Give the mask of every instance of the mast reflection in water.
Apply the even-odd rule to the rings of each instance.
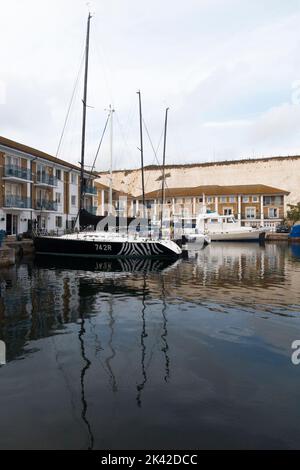
[[[89,262],[81,260],[78,265],[66,265],[64,260],[41,260],[25,263],[0,272],[0,339],[6,342],[8,363],[0,368],[1,448],[123,449],[238,448],[298,448],[300,440],[300,410],[298,404],[300,369],[291,364],[291,343],[300,337],[300,253],[297,246],[273,245],[260,246],[243,244],[209,246],[194,259],[169,262],[138,260]]]

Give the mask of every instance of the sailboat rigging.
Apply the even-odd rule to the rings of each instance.
[[[90,12],[88,16],[87,27],[86,45],[85,52],[85,63],[84,86],[84,90],[82,103],[83,105],[82,133],[81,152],[81,170],[80,191],[80,210],[84,209],[84,172],[85,150],[86,126],[86,120],[87,98],[88,80],[89,58],[90,29],[90,24],[92,16]]]
[[[115,232],[115,233],[96,230],[88,232],[84,231],[60,236],[38,236],[34,238],[34,242],[36,253],[40,255],[72,257],[107,258],[177,258],[183,253],[178,245],[172,241],[167,239],[154,240],[146,237],[142,238],[134,234]],[[82,226],[82,220],[93,218],[93,224],[97,225],[103,218],[88,213],[84,208],[85,182],[84,178],[85,172],[86,111],[87,107],[88,85],[89,57],[90,31],[91,16],[90,12],[88,16],[85,55],[85,63],[83,105],[82,135],[81,150],[80,195],[79,225]],[[143,196],[143,206],[145,201],[144,182],[143,140],[142,129],[141,98],[141,93],[139,91],[141,153]],[[114,109],[110,108],[111,130],[111,159],[113,150],[112,143],[113,120],[112,122],[113,110]],[[110,184],[110,194],[112,197],[112,181]]]
[[[160,222],[160,238],[162,238],[163,220],[163,213],[165,201],[165,171],[166,151],[167,134],[168,116],[169,108],[167,108],[165,114],[164,138],[163,155],[163,167],[162,182],[161,201]]]
[[[141,92],[139,91],[137,92],[139,99],[139,111],[140,131],[140,145],[141,161],[141,165],[142,185],[142,196],[143,214],[143,218],[145,218],[145,190],[144,169],[144,162],[143,141],[143,126],[142,109]]]

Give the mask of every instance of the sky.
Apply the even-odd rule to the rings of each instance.
[[[42,150],[76,164],[80,161],[80,148],[82,112],[83,56],[88,11],[92,12],[86,143],[86,164],[91,166],[107,119],[107,109],[111,103],[115,110],[113,124],[113,169],[140,167],[138,98],[137,91],[141,89],[144,121],[145,164],[162,163],[162,143],[165,109],[169,107],[166,162],[170,164],[214,161],[267,156],[300,154],[300,0],[184,0],[100,0],[0,0],[0,135]],[[108,127],[96,163],[96,171],[107,170],[110,164],[110,133]],[[73,90],[74,95],[61,145],[57,152]]]

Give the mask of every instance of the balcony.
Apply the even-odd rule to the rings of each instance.
[[[84,193],[89,195],[93,195],[96,196],[97,194],[97,189],[95,187],[87,185],[84,185]]]
[[[25,168],[19,167],[20,166],[5,165],[4,168],[4,178],[11,180],[19,181],[22,180],[27,182],[32,181],[32,175],[31,171]]]
[[[8,208],[27,209],[31,209],[31,198],[17,196],[11,195],[6,195],[4,199],[4,207]]]
[[[57,178],[51,175],[43,174],[45,173],[39,173],[38,171],[35,185],[37,186],[48,187],[57,187]]]
[[[45,211],[51,211],[53,212],[58,210],[58,205],[56,202],[47,200],[37,200],[36,203],[36,210]]]
[[[264,198],[263,202],[264,206],[268,206],[272,205],[279,206],[283,206],[284,204],[284,200],[283,196],[264,196]]]

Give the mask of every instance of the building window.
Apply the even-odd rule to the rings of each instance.
[[[265,196],[264,199],[264,205],[271,205],[272,203],[272,197],[270,196]]]
[[[61,204],[61,193],[58,193],[57,191],[56,196],[56,202],[57,204]]]
[[[255,219],[256,217],[256,208],[254,207],[247,207],[246,210],[246,219]]]
[[[221,196],[223,197],[219,197],[221,198],[219,199],[221,203],[226,203],[227,201],[227,197]]]
[[[56,216],[56,228],[62,228],[62,217],[60,216]]]
[[[77,175],[75,173],[71,173],[71,183],[75,185],[77,184]]]
[[[230,196],[229,199],[230,204],[231,203],[235,203],[236,201],[236,197],[234,196]]]
[[[202,197],[198,199],[199,204],[200,203],[203,203],[203,197]]]
[[[207,203],[209,204],[213,203],[213,197],[207,197]]]
[[[60,169],[56,169],[56,177],[60,182],[62,178],[62,173]]]
[[[233,209],[231,208],[223,208],[223,215],[228,216],[233,215]]]
[[[277,208],[270,208],[268,209],[269,217],[270,218],[278,218],[279,216],[279,212]]]
[[[71,197],[71,202],[72,206],[76,206],[76,197],[77,196],[73,195]]]
[[[45,180],[46,175],[46,171],[45,166],[38,164],[37,165],[37,181],[39,182],[43,182],[41,181]]]
[[[249,203],[249,196],[243,196],[243,203]]]
[[[9,196],[13,196],[20,197],[21,195],[21,185],[17,184],[6,183],[5,186],[5,195]]]
[[[259,201],[259,197],[257,196],[252,196],[252,202],[254,203],[258,203]]]
[[[21,163],[20,158],[12,156],[6,156],[5,159],[6,165],[14,167],[20,167],[21,165]]]
[[[264,205],[266,206],[271,205],[275,205],[282,206],[283,204],[283,196],[264,196]]]

